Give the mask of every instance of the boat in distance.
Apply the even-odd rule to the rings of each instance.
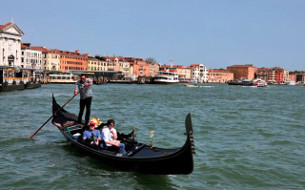
[[[185,121],[186,133],[187,138],[186,139],[183,146],[176,148],[170,148],[172,149],[155,147],[153,145],[149,145],[142,143],[136,141],[134,133],[130,133],[129,135],[117,134],[122,137],[120,139],[125,145],[126,155],[118,155],[116,151],[111,151],[91,145],[82,140],[83,124],[77,123],[77,116],[63,109],[59,111],[60,107],[53,96],[53,102],[52,106],[53,112],[53,118],[52,122],[60,131],[71,145],[77,150],[85,154],[93,157],[102,163],[109,165],[120,171],[132,171],[147,174],[161,174],[165,175],[170,174],[188,174],[192,173],[194,165],[193,160],[193,154],[195,154],[192,123],[190,112],[187,116]],[[104,127],[102,123],[99,127]]]
[[[253,83],[255,87],[267,87],[268,85],[266,81],[262,79],[257,79],[253,80]]]
[[[246,86],[261,87],[267,87],[268,85],[266,81],[262,79],[258,79],[250,80],[242,79],[244,80],[232,80],[228,82],[228,85],[237,85]]]
[[[75,76],[71,73],[67,72],[56,72],[58,73],[53,73],[49,74],[49,83],[60,84],[74,84],[76,83],[78,79],[77,80],[77,76]]]
[[[177,84],[179,83],[179,79],[178,74],[177,72],[163,71],[159,71],[155,77],[153,79],[152,83],[155,84]]]
[[[200,87],[195,84],[184,84],[185,87],[187,87],[193,88]]]
[[[289,81],[285,84],[288,85],[295,85],[297,84],[293,81]]]

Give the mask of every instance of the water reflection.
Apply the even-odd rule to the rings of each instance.
[[[107,164],[104,164],[98,160],[90,157],[78,152],[68,145],[61,146],[67,154],[67,155],[70,160],[70,164],[71,166],[70,170],[74,170],[74,175],[84,178],[86,176],[96,177],[96,183],[101,183],[105,187],[111,187],[111,182],[115,181],[116,187],[123,186],[128,184],[132,184],[133,189],[137,189],[141,190],[146,189],[176,189],[174,184],[171,183],[169,176],[165,175],[148,175],[135,172],[128,172],[120,171],[113,167]]]
[[[137,183],[134,187],[134,188],[139,190],[148,189],[153,189],[151,190],[160,189],[165,189],[169,190],[172,189],[176,189],[174,184],[172,184],[169,178],[169,176],[165,175],[151,175],[139,174],[135,174],[135,176],[134,177],[137,182]]]

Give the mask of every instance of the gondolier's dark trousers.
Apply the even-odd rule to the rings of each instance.
[[[85,123],[87,125],[89,121],[90,117],[90,113],[91,107],[92,97],[91,97],[84,99],[80,99],[80,109],[78,117],[78,123],[81,123],[82,122],[82,118],[85,106],[86,108]]]

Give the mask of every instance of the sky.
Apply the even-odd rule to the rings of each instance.
[[[238,65],[251,64],[256,67],[263,67],[270,68],[278,66],[291,71],[300,70],[305,70],[305,0],[190,0],[186,1],[180,0],[50,0],[0,0],[0,26],[12,21],[25,33],[21,42],[28,42],[35,46],[42,46],[52,49],[59,49],[69,51],[74,51],[78,49],[83,53],[89,53],[90,55],[135,57],[145,59],[149,57],[155,58],[158,63],[169,65],[171,59],[174,65],[186,65],[201,63],[211,69],[225,68],[231,65]]]

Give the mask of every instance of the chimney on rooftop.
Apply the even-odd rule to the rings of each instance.
[[[25,46],[30,47],[31,43],[21,43]]]

